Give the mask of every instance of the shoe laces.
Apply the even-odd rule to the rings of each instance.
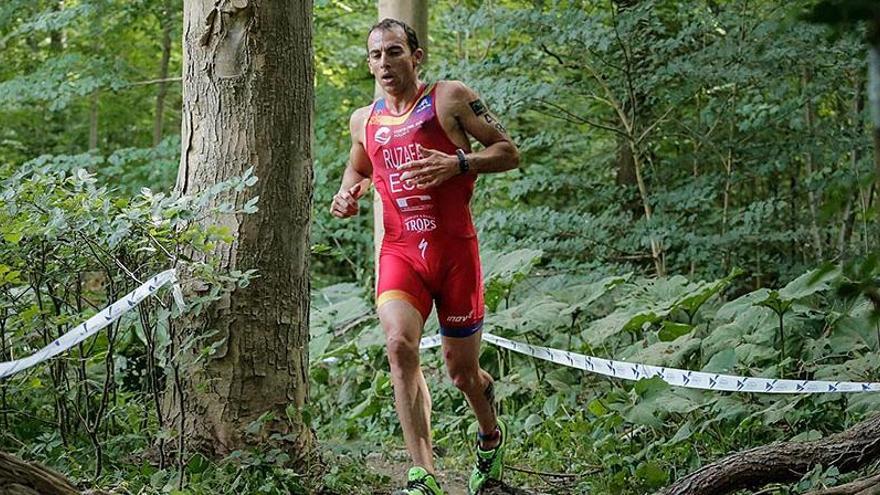
[[[477,462],[477,467],[480,472],[484,473],[488,473],[490,470],[495,456],[487,458],[478,457]]]
[[[408,491],[412,489],[418,490],[422,493],[426,495],[432,495],[433,491],[421,478],[417,480],[409,480],[406,487]]]

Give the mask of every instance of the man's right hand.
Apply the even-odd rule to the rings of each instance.
[[[361,184],[357,183],[348,190],[340,190],[333,198],[330,210],[331,214],[339,218],[346,218],[357,214],[359,210],[358,200],[361,194]]]

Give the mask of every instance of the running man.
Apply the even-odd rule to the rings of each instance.
[[[484,309],[482,279],[477,239],[469,208],[477,174],[506,171],[518,167],[519,153],[506,131],[473,90],[458,81],[441,81],[427,85],[419,79],[418,69],[424,55],[413,29],[401,21],[386,19],[373,26],[368,35],[368,64],[385,97],[353,112],[350,121],[352,146],[339,191],[332,200],[331,213],[341,219],[359,213],[358,201],[372,181],[381,197],[385,232],[380,252],[376,306],[385,335],[397,413],[414,467],[409,470],[407,487],[394,493],[398,495],[439,495],[443,493],[434,475],[430,421],[431,399],[420,365],[419,344],[425,321],[436,303],[441,330],[443,355],[452,383],[464,393],[478,421],[477,462],[469,481],[469,493],[476,494],[488,479],[501,479],[507,426],[496,417],[492,377],[478,365]],[[476,153],[471,150],[471,136],[485,147]]]

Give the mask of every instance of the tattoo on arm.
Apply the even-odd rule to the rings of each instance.
[[[507,131],[505,127],[501,123],[500,121],[495,118],[489,113],[487,112],[484,116],[486,123],[493,126],[497,130],[504,135],[507,135]]]
[[[470,107],[477,116],[483,117],[487,124],[492,126],[502,134],[506,136],[507,135],[507,131],[497,118],[493,116],[481,99],[477,99],[469,103]]]
[[[480,98],[469,103],[470,107],[477,116],[481,116],[488,113],[488,110]]]

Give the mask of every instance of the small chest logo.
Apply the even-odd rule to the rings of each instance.
[[[415,113],[420,113],[424,111],[429,108],[430,108],[431,104],[431,100],[430,96],[427,96],[421,100],[417,106],[415,110]]]
[[[418,246],[421,252],[421,256],[424,260],[425,258],[425,252],[428,246],[428,242],[423,238],[422,238]]]
[[[383,126],[376,130],[374,137],[375,141],[382,145],[386,144],[390,141],[391,137],[391,132],[390,128]]]

